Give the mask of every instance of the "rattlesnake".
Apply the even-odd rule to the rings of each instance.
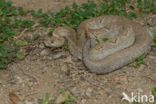
[[[74,57],[76,57],[82,60],[84,64],[88,69],[91,72],[98,74],[103,74],[111,72],[124,66],[130,63],[136,59],[138,57],[143,54],[147,54],[150,50],[150,45],[152,41],[152,33],[146,28],[135,22],[128,19],[124,17],[116,16],[99,16],[101,17],[97,17],[90,19],[86,20],[80,24],[76,32],[71,28],[69,27],[59,27],[54,30],[53,34],[53,38],[59,38],[62,44],[58,44],[56,43],[60,43],[57,41],[53,42],[58,45],[59,46],[60,46],[64,43],[64,39],[67,39],[69,46],[70,51]],[[108,41],[103,41],[106,40]]]

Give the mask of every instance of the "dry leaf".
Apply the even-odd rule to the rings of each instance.
[[[13,104],[18,104],[19,101],[20,103],[21,99],[14,93],[9,93],[9,98],[12,103]]]

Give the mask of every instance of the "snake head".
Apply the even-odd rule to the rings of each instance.
[[[63,46],[65,41],[64,37],[63,37],[59,35],[54,35],[51,37],[46,37],[44,42],[45,46],[53,48],[58,48]]]

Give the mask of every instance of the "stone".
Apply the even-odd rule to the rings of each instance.
[[[87,100],[86,99],[82,99],[81,102],[81,104],[86,104]]]
[[[64,57],[65,57],[65,52],[59,52],[57,53],[52,56],[54,60]]]
[[[50,51],[47,49],[43,49],[40,54],[41,56],[45,56],[49,55]]]
[[[9,81],[10,79],[11,81],[11,75],[12,77],[11,72],[12,71],[6,70],[0,70],[0,84],[3,84]]]
[[[81,91],[76,87],[75,87],[70,90],[71,92],[74,96],[79,97],[81,95]]]
[[[37,46],[41,49],[44,49],[45,47],[43,43],[42,43]]]
[[[69,72],[68,71],[68,65],[65,63],[60,66],[61,67],[61,71],[65,73]]]
[[[145,65],[141,64],[143,65],[139,65],[141,66],[137,69],[140,71],[143,71],[141,70],[145,69]]]
[[[86,91],[86,96],[91,97],[91,96],[93,89],[92,88],[88,88]]]

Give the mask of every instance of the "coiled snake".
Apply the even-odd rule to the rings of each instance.
[[[86,20],[80,24],[76,32],[72,28],[68,27],[59,27],[55,29],[53,33],[53,37],[58,38],[63,43],[64,43],[64,39],[67,39],[69,46],[70,51],[74,57],[76,57],[82,60],[84,64],[88,69],[91,72],[98,74],[103,74],[111,72],[120,68],[130,63],[136,59],[138,57],[143,54],[147,54],[150,51],[152,39],[152,33],[146,28],[135,22],[128,19],[124,17],[116,16],[102,16]],[[57,41],[53,42],[58,45]],[[60,46],[62,45],[61,43]]]

